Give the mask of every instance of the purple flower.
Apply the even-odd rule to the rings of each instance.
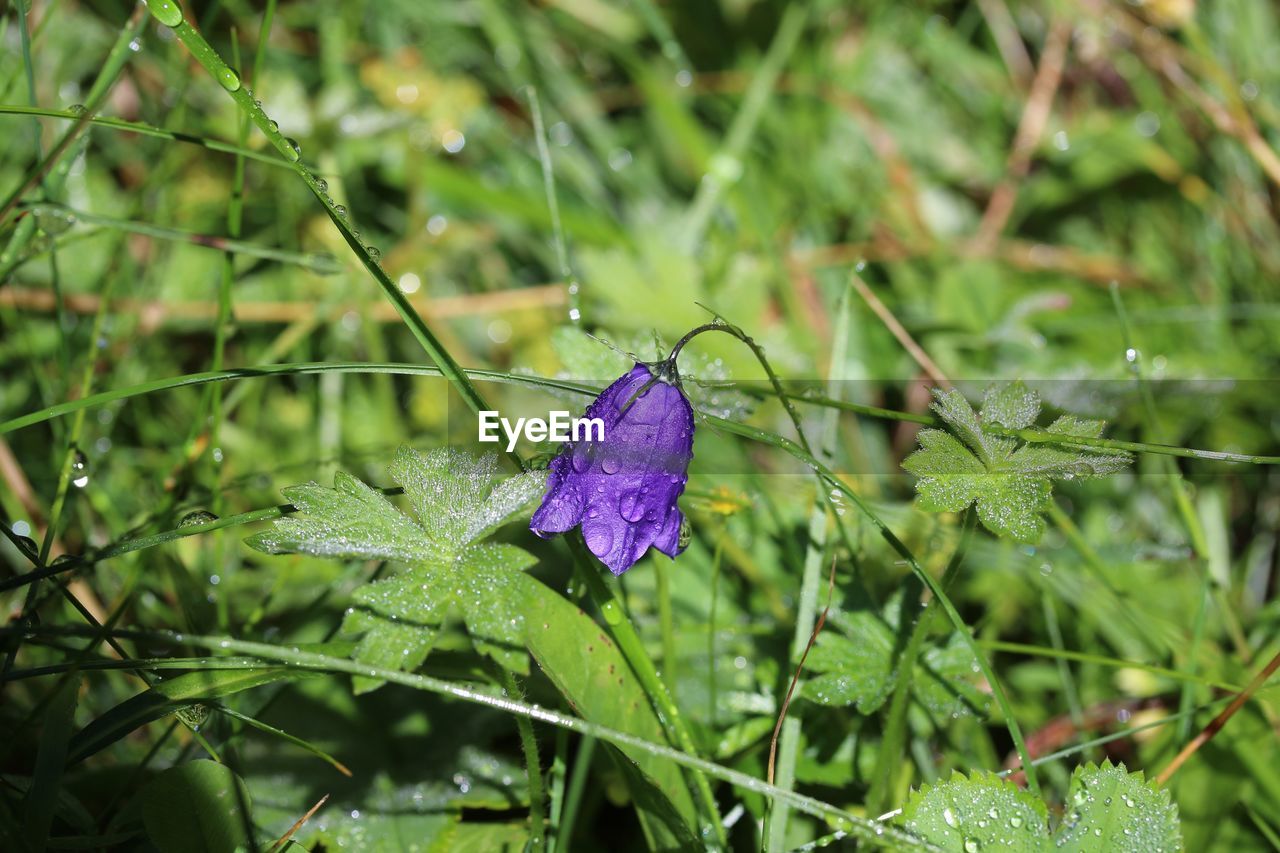
[[[691,457],[694,426],[692,407],[681,391],[673,357],[655,364],[636,363],[633,369],[606,388],[586,410],[585,417],[604,421],[603,441],[566,443],[550,465],[547,493],[531,521],[531,530],[542,537],[565,532],[580,524],[587,548],[618,576],[637,562],[651,546],[673,558],[686,546],[680,534],[684,518],[676,503],[687,483],[687,470]]]

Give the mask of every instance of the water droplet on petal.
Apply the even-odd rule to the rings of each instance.
[[[607,555],[613,546],[613,534],[606,524],[599,524],[583,525],[584,539],[590,551],[597,556]]]
[[[645,511],[644,494],[643,490],[633,490],[624,494],[621,498],[619,508],[621,516],[628,522],[639,522],[643,517]]]

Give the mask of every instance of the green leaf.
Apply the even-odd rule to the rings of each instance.
[[[364,632],[354,654],[355,659],[378,666],[411,670],[419,666],[430,652],[439,628],[451,612],[460,612],[476,649],[510,670],[528,673],[528,663],[524,648],[525,615],[515,578],[536,561],[530,554],[507,543],[470,545],[449,564],[425,564],[413,566],[395,577],[367,585],[354,594],[356,604],[344,621],[345,632]],[[355,679],[357,693],[380,687],[381,681],[359,677]]]
[[[544,474],[522,473],[492,485],[497,472],[498,456],[491,453],[476,457],[462,451],[451,449],[434,449],[424,456],[411,448],[401,446],[397,451],[390,469],[391,478],[401,485],[438,557],[451,560],[468,545],[484,537],[509,520],[534,498],[541,495],[545,486]]]
[[[577,713],[587,720],[617,729],[656,743],[669,742],[648,697],[622,655],[605,631],[578,607],[530,576],[518,575],[526,619],[528,647],[541,668]],[[697,811],[680,767],[642,751],[621,746],[620,750],[651,786],[638,783],[635,774],[627,774],[634,803],[650,838],[689,844],[696,837]],[[678,815],[683,822],[672,822],[671,815]],[[658,796],[670,803],[661,803]]]
[[[515,546],[477,543],[514,517],[545,489],[545,473],[522,473],[493,484],[499,462],[495,453],[477,457],[454,449],[435,449],[424,455],[408,447],[399,447],[388,473],[403,489],[417,519],[405,514],[380,493],[347,474],[337,474],[333,490],[312,484],[284,490],[302,514],[276,521],[273,528],[247,540],[251,546],[270,553],[296,552],[319,556],[395,560],[409,565],[405,572],[358,589],[342,626],[345,633],[362,635],[353,658],[380,667],[412,670],[421,665],[433,648],[439,630],[454,612],[461,616],[476,649],[509,670],[527,674],[529,664],[523,647],[524,615],[512,578],[535,563],[531,555]],[[383,684],[380,680],[356,676],[355,691],[364,693]]]
[[[525,823],[457,822],[438,836],[433,844],[427,849],[429,853],[513,853],[519,853],[526,848],[529,838],[529,829]],[[398,840],[397,845],[384,848],[391,852],[405,849]]]
[[[809,700],[827,706],[855,706],[861,714],[870,714],[881,708],[893,691],[898,654],[901,650],[896,637],[900,600],[894,600],[880,614],[864,609],[834,613],[830,620],[831,628],[820,634],[806,662],[806,669],[817,674],[804,681],[800,694]],[[961,638],[953,634],[943,641],[936,641],[926,647],[917,661],[912,686],[916,699],[932,712],[946,715],[971,713],[986,706],[986,698],[972,683],[972,656]]]
[[[989,434],[983,428],[979,417],[959,391],[953,389],[944,391],[934,389],[935,400],[932,407],[961,441],[971,449],[986,466],[997,464],[1006,458],[1016,444],[1015,440]]]
[[[1020,429],[1030,427],[1035,421],[1039,413],[1041,405],[1038,394],[1030,390],[1020,380],[1001,386],[991,386],[984,393],[982,408],[982,420],[1010,429]]]
[[[956,772],[949,780],[911,792],[897,822],[905,829],[947,851],[962,853],[995,850],[1019,852],[1048,851],[1052,847],[1047,828],[1047,809],[1039,799],[1010,782],[1000,780],[994,774],[979,772],[968,778]]]
[[[298,553],[324,557],[379,559],[410,561],[423,559],[431,552],[431,544],[420,527],[402,513],[383,495],[350,475],[340,472],[335,475],[335,488],[329,489],[314,482],[284,489],[283,493],[302,515],[278,519],[270,529],[247,539],[250,546],[269,554]]]
[[[1064,819],[1055,836],[1057,847],[1063,851],[1116,851],[1120,853],[1182,850],[1182,843],[1177,808],[1172,802],[1168,790],[1146,782],[1141,773],[1128,773],[1123,765],[1113,765],[1108,761],[1099,766],[1092,764],[1076,768],[1068,794]]]
[[[410,563],[452,560],[467,546],[509,520],[544,489],[544,474],[522,473],[490,489],[497,467],[496,453],[476,457],[454,449],[434,449],[425,456],[408,447],[399,447],[389,471],[393,480],[402,486],[418,517],[417,522],[396,508],[382,493],[339,471],[332,490],[313,483],[282,490],[300,514],[275,521],[272,528],[246,540],[249,545],[267,553],[300,553],[325,557],[387,559]]]
[[[604,381],[619,376],[631,368],[633,363],[629,357],[608,347],[585,333],[578,326],[560,326],[551,331],[550,344],[569,375],[575,378]]]
[[[861,611],[848,616],[849,637],[830,631],[820,634],[807,660],[806,668],[818,674],[804,682],[801,693],[806,699],[822,705],[841,706],[855,705],[861,714],[871,714],[882,706],[892,691],[894,637],[890,629],[869,612]]]
[[[253,850],[255,845],[250,833],[249,792],[236,774],[224,765],[209,760],[197,760],[171,768],[161,773],[144,787],[141,793],[143,820],[149,838],[162,853],[227,853],[238,850]]]
[[[928,429],[920,431],[920,448],[903,462],[904,469],[916,475],[920,507],[934,512],[959,512],[975,504],[980,521],[993,533],[1032,543],[1041,537],[1045,524],[1042,514],[1051,498],[1053,479],[1069,480],[1105,476],[1130,464],[1129,454],[1042,444],[1019,444],[1016,440],[986,432],[984,424],[1019,430],[1033,425],[1041,407],[1039,397],[1019,382],[986,391],[980,416],[957,390],[936,391],[933,407],[951,431]],[[1054,422],[1047,430],[1067,435],[1100,436],[1104,423],[1066,415]]]
[[[948,851],[971,853],[993,849],[1020,851],[1045,851],[1146,853],[1179,851],[1183,848],[1176,806],[1172,804],[1168,791],[1145,782],[1142,775],[1105,762],[1101,767],[1092,764],[1075,768],[1063,822],[1051,838],[1047,825],[1047,809],[1037,797],[989,773],[976,773],[968,778],[956,772],[950,780],[912,792],[897,822],[912,833]]]
[[[26,837],[34,849],[43,849],[47,841],[61,790],[62,780],[81,680],[77,673],[73,673],[57,686],[44,717],[44,725],[41,732],[32,781],[24,802],[24,828]]]
[[[94,754],[145,724],[204,700],[211,700],[281,680],[319,677],[314,673],[278,666],[268,666],[242,670],[204,670],[184,674],[170,680],[157,682],[153,687],[126,700],[92,721],[72,738],[69,745],[69,762],[76,762]]]

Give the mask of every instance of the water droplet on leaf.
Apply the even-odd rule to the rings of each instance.
[[[178,525],[179,530],[209,524],[218,520],[218,516],[211,512],[204,510],[198,510],[187,513],[181,520]]]
[[[179,26],[183,21],[183,13],[178,3],[173,0],[150,0],[148,7],[150,12],[160,23],[171,28]]]
[[[241,82],[240,77],[237,71],[229,66],[225,66],[218,72],[217,77],[218,81],[227,91],[234,92],[241,88]]]

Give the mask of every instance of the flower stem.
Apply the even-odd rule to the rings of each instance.
[[[530,718],[523,716],[516,716],[516,723],[525,756],[530,807],[531,842],[535,850],[545,849],[545,796],[537,743]],[[498,667],[503,688],[508,697],[518,701],[523,701],[524,695],[513,673],[502,667]]]
[[[784,389],[780,379],[769,363],[762,347],[741,328],[718,318],[717,321],[697,327],[687,333],[676,343],[666,361],[673,364],[682,348],[694,337],[707,331],[718,331],[732,335],[750,348],[765,371],[776,394],[794,425],[800,443],[806,451],[812,452],[802,427],[800,419],[792,398]]]
[[[626,616],[621,603],[599,576],[598,564],[591,558],[580,535],[565,537],[574,556],[575,573],[599,609],[610,632],[643,688],[649,696],[672,744],[690,755],[697,755],[691,735],[670,693],[659,676],[634,626]],[[706,776],[696,768],[691,773],[696,794],[705,816],[723,847],[727,841],[717,805]]]

